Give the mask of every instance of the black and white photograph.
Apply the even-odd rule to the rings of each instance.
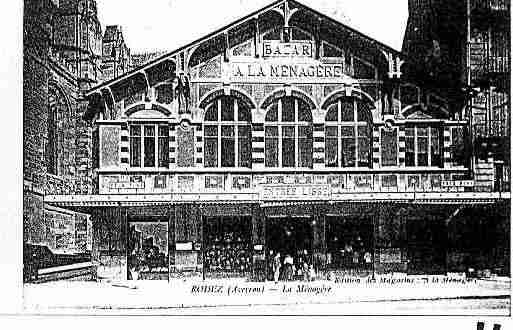
[[[257,0],[206,1],[202,0],[23,0],[22,104],[23,144],[14,146],[23,152],[22,179],[22,251],[18,261],[22,272],[23,313],[43,315],[161,315],[474,316],[461,329],[498,330],[502,327],[485,317],[511,317],[511,152],[511,55],[510,0]]]

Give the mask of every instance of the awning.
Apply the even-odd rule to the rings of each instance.
[[[388,202],[422,204],[489,204],[510,199],[510,192],[432,192],[428,193],[418,192],[409,192],[349,193],[331,194],[329,198],[293,198],[267,199],[256,193],[241,192],[235,193],[204,193],[143,194],[135,194],[125,195],[121,194],[91,195],[48,195],[44,197],[44,203],[60,207],[91,207],[138,206],[165,205],[191,203],[214,204],[252,204],[256,203],[267,206],[290,204],[333,203],[377,203]]]

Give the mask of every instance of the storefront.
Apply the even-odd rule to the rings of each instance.
[[[305,262],[319,278],[341,273],[360,274],[394,271],[429,273],[447,271],[447,226],[461,205],[492,204],[509,198],[509,192],[493,192],[494,174],[484,164],[478,177],[471,172],[468,142],[469,122],[453,117],[445,101],[420,89],[413,82],[401,81],[401,53],[295,1],[282,0],[270,5],[197,41],[148,63],[130,73],[95,87],[86,94],[90,105],[85,116],[95,123],[97,140],[97,194],[85,196],[49,196],[46,201],[62,207],[85,207],[92,215],[94,234],[93,247],[94,255],[107,277],[128,278],[131,269],[140,267],[140,277],[158,279],[177,276],[268,278],[275,256],[280,253],[279,263],[294,265],[292,278],[304,275]]]

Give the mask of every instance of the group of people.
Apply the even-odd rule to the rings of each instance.
[[[286,254],[283,258],[280,252],[275,253],[273,250],[269,251],[268,265],[267,269],[268,269],[267,279],[274,282],[299,280],[306,281],[311,281],[315,279],[315,271],[310,257],[306,251],[298,252],[294,257],[290,254]]]
[[[205,253],[205,266],[208,271],[217,271],[234,272],[243,274],[249,272],[251,269],[252,261],[250,252],[246,244],[240,243],[233,243],[229,245],[214,245],[208,248]]]

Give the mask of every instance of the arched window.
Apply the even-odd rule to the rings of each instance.
[[[205,109],[204,124],[204,163],[205,167],[251,167],[252,152],[251,145],[251,111],[244,102],[232,96],[221,96],[210,103]]]
[[[46,135],[43,136],[44,140],[44,157],[47,173],[55,175],[67,175],[71,174],[69,167],[65,163],[65,159],[70,156],[69,153],[74,143],[73,123],[72,121],[73,115],[70,107],[64,95],[58,87],[50,84],[48,90],[48,115],[46,120],[47,128]]]
[[[325,155],[326,167],[370,167],[371,117],[369,106],[353,97],[340,98],[327,106],[327,111],[325,119],[326,124],[325,139]]]
[[[265,167],[295,167],[312,168],[313,164],[313,133],[311,109],[307,103],[295,97],[282,97],[275,101],[268,107],[265,120]]]
[[[51,91],[49,93],[49,101],[47,123],[47,132],[45,144],[45,151],[44,156],[47,169],[47,172],[54,175],[58,175],[58,157],[57,153],[58,139],[57,125],[58,117],[57,95]]]

